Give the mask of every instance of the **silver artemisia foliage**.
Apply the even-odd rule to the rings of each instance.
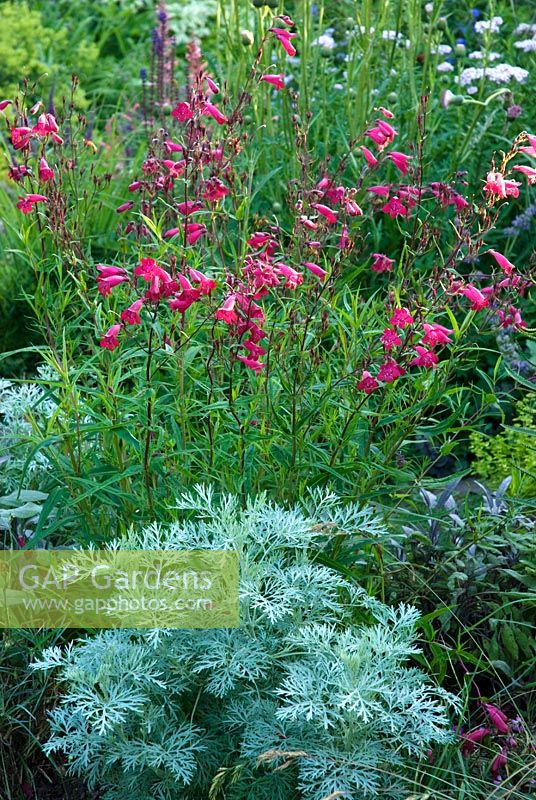
[[[104,631],[63,649],[51,648],[34,667],[54,670],[64,689],[61,701],[50,717],[52,735],[45,749],[67,753],[71,770],[104,787],[106,800],[212,800],[222,796],[231,800],[321,800],[335,792],[337,797],[357,798],[380,796],[390,799],[407,796],[404,778],[407,760],[419,757],[429,746],[451,739],[447,707],[457,705],[456,699],[433,685],[423,673],[407,664],[417,649],[414,638],[418,612],[409,606],[386,607],[334,571],[316,562],[313,555],[333,532],[359,537],[386,534],[379,519],[368,509],[342,504],[331,492],[313,492],[301,508],[283,509],[262,496],[242,506],[232,495],[219,500],[210,488],[199,487],[177,499],[177,514],[190,519],[165,526],[154,524],[110,544],[111,549],[236,549],[241,563],[241,627],[237,629],[166,631]]]

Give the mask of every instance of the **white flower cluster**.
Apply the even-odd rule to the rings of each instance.
[[[402,33],[392,30],[383,30],[381,33],[381,38],[386,41],[394,41],[403,46],[409,48],[411,43],[409,39],[406,39]],[[360,24],[356,29],[363,35],[367,34],[372,35],[376,32],[376,28],[373,26],[369,28]]]
[[[524,23],[518,26],[515,30],[515,34],[519,35],[522,34],[531,34],[532,38],[525,39],[514,42],[514,46],[526,53],[532,52],[536,52],[536,24],[531,25]]]
[[[515,28],[514,33],[515,35],[519,35],[528,33],[532,33],[536,37],[536,24],[521,23]]]
[[[432,55],[447,55],[452,53],[452,46],[444,44],[440,44],[432,47],[430,51]]]
[[[492,82],[498,84],[506,84],[513,80],[519,83],[524,83],[529,75],[528,71],[519,67],[504,63],[491,67],[470,67],[463,70],[458,80],[461,87],[468,87],[469,93],[474,93],[475,89],[474,84],[479,82],[482,78],[486,78]],[[473,92],[469,90],[472,87]]]
[[[325,32],[312,42],[313,45],[319,46],[327,50],[333,50],[336,46],[336,42],[333,36],[334,28],[328,28]]]
[[[485,20],[479,21],[475,23],[474,29],[477,34],[483,34],[488,31],[491,33],[498,33],[503,23],[503,18],[499,16],[494,16],[489,20]]]
[[[445,61],[440,63],[437,66],[437,71],[440,73],[445,73],[454,71],[454,67],[450,62],[446,61]]]
[[[495,61],[501,58],[501,54],[496,52],[492,52],[486,53],[482,51],[474,51],[468,54],[468,58],[475,60],[486,60],[490,62]]]

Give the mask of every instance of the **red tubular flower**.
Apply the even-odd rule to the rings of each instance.
[[[121,317],[122,321],[130,325],[140,324],[141,322],[140,314],[139,313],[144,303],[144,298],[141,298],[133,303],[126,309],[121,313]]]
[[[507,765],[508,757],[508,748],[504,746],[501,751],[495,758],[492,763],[490,767],[490,771],[494,777]]]
[[[259,80],[259,82],[266,82],[274,86],[278,90],[285,89],[284,75],[282,74],[264,74]]]
[[[103,276],[99,276],[97,283],[98,290],[103,297],[109,295],[114,287],[124,282],[128,281],[128,277],[125,275],[118,274]]]
[[[488,306],[489,302],[483,293],[472,284],[467,284],[460,292],[472,302],[471,310],[478,311]]]
[[[405,374],[405,369],[400,365],[396,363],[393,359],[390,359],[382,364],[378,373],[378,380],[387,383],[391,383],[393,382]]]
[[[273,33],[285,50],[287,54],[291,57],[296,56],[296,48],[292,45],[291,40],[297,37],[297,33],[292,33],[283,29],[279,28],[270,28],[269,31]]]
[[[324,204],[316,203],[312,203],[311,206],[313,208],[326,219],[328,226],[337,222],[337,212],[335,212]]]
[[[199,201],[189,200],[177,204],[175,206],[181,215],[188,216],[202,209],[204,205]]]
[[[174,178],[179,177],[183,174],[186,167],[186,161],[187,160],[183,159],[177,162],[170,160],[166,159],[161,162],[169,171],[171,177]]]
[[[207,229],[204,224],[196,223],[192,223],[188,222],[185,226],[186,230],[187,241],[189,245],[193,245],[200,237],[207,233]]]
[[[384,273],[382,272],[392,271],[392,266],[395,262],[395,259],[389,259],[386,255],[378,253],[372,253],[373,262],[370,268],[374,271],[378,273]]]
[[[386,198],[389,197],[390,192],[391,188],[391,184],[386,185],[379,185],[368,187],[367,191],[372,193],[376,195],[382,196]]]
[[[322,268],[318,265],[312,262],[307,261],[302,263],[312,274],[319,278],[323,281],[325,281],[327,277],[327,271]]]
[[[484,191],[499,198],[505,198],[509,196],[518,197],[520,192],[518,188],[521,184],[519,182],[505,179],[501,172],[495,171],[490,171],[487,176],[484,188]]]
[[[281,262],[276,265],[279,271],[286,279],[285,288],[294,289],[299,285],[303,283],[303,274],[295,270],[289,266]]]
[[[39,203],[48,203],[48,198],[43,195],[30,193],[25,196],[20,196],[17,203],[17,207],[25,214],[30,213],[35,205]]]
[[[193,118],[193,112],[189,103],[187,102],[179,102],[175,108],[171,111],[171,115],[180,122],[185,122]]]
[[[388,109],[380,105],[379,110],[383,115],[385,117],[389,119],[393,119],[394,118],[394,114]]]
[[[210,90],[213,94],[219,94],[220,90],[218,86],[210,76],[206,75],[205,80]]]
[[[184,148],[183,147],[183,146],[168,139],[164,141],[164,145],[168,153],[178,152],[182,152]]]
[[[27,148],[29,144],[32,132],[31,128],[22,126],[23,127],[16,127],[11,129],[11,141],[14,149],[19,150]]]
[[[12,101],[8,99],[0,101],[0,111],[2,111],[11,104],[12,104]]]
[[[487,713],[492,723],[500,734],[505,734],[509,733],[508,718],[502,711],[493,704],[483,703],[483,706]]]
[[[494,258],[505,274],[509,276],[514,272],[515,266],[503,255],[497,251],[492,249],[487,250]]]
[[[54,171],[48,164],[45,158],[41,157],[39,162],[38,171],[39,180],[42,182],[48,182],[54,178]]]
[[[536,184],[536,169],[532,167],[524,165],[517,165],[513,167],[513,170],[518,171],[525,175],[527,179],[528,184],[532,185]]]
[[[282,14],[277,17],[277,19],[282,21],[287,27],[293,27],[295,23],[293,21],[288,15]]]
[[[462,742],[461,750],[464,757],[468,757],[470,753],[475,751],[477,743],[479,743],[492,732],[488,727],[481,727],[461,736]]]
[[[378,163],[378,159],[374,156],[370,149],[363,145],[360,148],[366,160],[369,167],[374,167]]]
[[[256,358],[265,355],[267,352],[265,348],[259,345],[250,339],[248,339],[242,342],[244,348],[249,351],[251,357]]]
[[[350,197],[343,200],[345,209],[349,216],[353,217],[358,216],[362,216],[363,212],[361,208],[353,198]]]
[[[408,170],[410,156],[397,151],[392,151],[386,156],[391,160],[404,176],[407,174]]]
[[[402,204],[397,196],[393,196],[382,208],[382,211],[387,214],[393,219],[399,216],[408,216],[409,210]]]
[[[57,136],[59,129],[54,116],[49,113],[42,113],[38,118],[38,122],[32,127],[32,133],[33,133],[42,138],[46,138],[47,136],[52,135],[54,139],[60,143],[62,143],[61,137]]]
[[[209,202],[217,202],[229,194],[229,188],[218,178],[213,176],[206,181],[203,188],[202,197]]]
[[[201,114],[206,116],[210,116],[220,125],[228,122],[227,117],[215,106],[211,103],[207,101],[202,106]]]
[[[111,326],[107,332],[103,336],[100,341],[100,346],[111,351],[120,345],[119,344],[118,335],[124,326],[121,324],[116,324]]]
[[[357,385],[358,389],[365,392],[368,396],[370,394],[379,388],[379,384],[377,380],[373,377],[369,371],[363,370],[361,378]]]
[[[413,324],[414,320],[406,307],[395,309],[392,315],[389,320],[391,324],[402,329],[409,325]]]
[[[116,213],[123,213],[129,210],[134,207],[134,202],[132,201],[127,201],[116,208]]]
[[[128,185],[128,191],[132,193],[136,191],[141,188],[143,185],[142,181],[137,180]]]
[[[216,310],[215,318],[228,324],[235,324],[238,320],[238,316],[235,309],[237,299],[235,294],[230,294],[226,299],[221,307]]]
[[[217,284],[214,280],[209,278],[201,272],[195,269],[190,267],[189,270],[190,276],[193,281],[200,283],[200,290],[201,294],[208,295],[211,293],[214,288],[216,288]]]
[[[433,350],[429,350],[416,344],[415,349],[418,355],[409,363],[413,366],[422,366],[426,368],[435,368],[439,360],[437,355]]]
[[[390,328],[385,328],[383,333],[381,337],[381,341],[385,349],[389,350],[402,345],[402,341],[394,329]]]
[[[422,343],[432,348],[438,345],[445,345],[452,342],[448,335],[454,331],[436,323],[429,324],[424,322],[423,327],[426,335],[423,338]]]
[[[256,374],[260,373],[265,366],[266,365],[262,363],[253,358],[246,356],[241,355],[237,355],[237,358],[249,368],[253,370]]]
[[[351,244],[350,238],[348,234],[348,229],[346,225],[344,225],[341,230],[341,232],[338,244],[339,249],[344,250],[349,248]]]
[[[163,233],[163,238],[171,238],[179,234],[180,233],[180,229],[178,227],[174,227],[176,228],[169,229]]]

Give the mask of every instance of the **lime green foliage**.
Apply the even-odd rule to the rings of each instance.
[[[97,62],[99,54],[97,46],[91,43],[80,41],[76,43],[76,48],[70,46],[68,31],[64,29],[55,30],[47,27],[40,12],[31,8],[26,2],[8,2],[1,4],[0,48],[0,97],[10,97],[15,94],[23,79],[28,78],[30,85],[41,78],[39,96],[45,95],[53,86],[56,99],[68,92],[73,70],[81,78],[82,88],[77,91],[76,99],[79,106],[84,104],[83,82],[89,80],[91,73]]]
[[[511,426],[506,426],[503,432],[491,438],[477,431],[471,434],[471,451],[477,458],[474,469],[483,477],[497,483],[512,474],[511,490],[514,495],[531,497],[536,494],[536,395],[532,394],[516,404],[516,415]]]

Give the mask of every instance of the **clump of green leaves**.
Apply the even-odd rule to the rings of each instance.
[[[68,94],[73,70],[83,80],[90,77],[99,57],[98,47],[94,43],[78,40],[76,49],[69,48],[69,33],[65,28],[56,30],[47,26],[40,12],[30,7],[28,2],[2,2],[2,24],[0,28],[0,94],[1,98],[14,96],[17,92],[22,78],[27,79],[30,85],[46,76],[45,85],[59,97],[63,94]],[[84,104],[85,99],[83,90],[78,89],[76,99],[79,104]]]
[[[512,475],[511,493],[523,497],[535,497],[536,490],[536,394],[532,393],[516,403],[515,414],[512,425],[506,426],[500,434],[490,437],[480,432],[472,432],[470,439],[471,450],[476,457],[475,472],[495,484]]]

